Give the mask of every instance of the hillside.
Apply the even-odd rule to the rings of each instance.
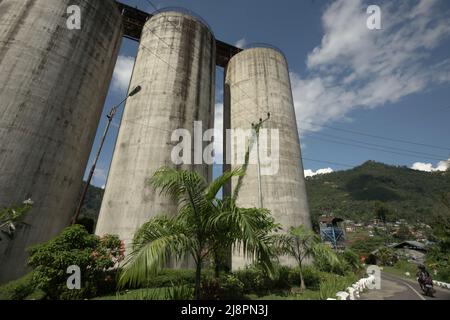
[[[374,210],[376,203],[383,203],[390,211],[390,220],[397,219],[405,219],[411,222],[418,221],[429,222],[435,213],[444,211],[441,200],[444,194],[450,194],[450,172],[444,173],[440,172],[430,173],[417,171],[404,167],[390,166],[375,162],[369,161],[360,166],[350,170],[312,177],[307,179],[307,188],[312,216],[315,221],[321,214],[333,214],[343,218],[364,221],[375,217]]]
[[[441,203],[442,195],[450,193],[450,172],[442,173],[443,172],[430,173],[417,171],[404,167],[390,166],[375,162],[369,161],[360,166],[350,170],[331,173],[308,178],[306,182],[311,212],[313,220],[317,220],[318,216],[325,214],[333,214],[342,218],[360,221],[366,221],[375,217],[374,209],[377,202],[381,202],[390,210],[390,214],[387,218],[391,220],[403,218],[411,222],[420,221],[428,223],[435,213],[443,211]],[[82,211],[83,216],[96,220],[101,203],[103,193],[102,189],[91,186],[87,195],[86,201]]]

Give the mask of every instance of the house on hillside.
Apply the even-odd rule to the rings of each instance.
[[[425,261],[425,255],[428,250],[428,245],[415,241],[404,241],[399,243],[394,243],[382,248],[388,248],[394,250],[396,258],[395,260],[406,260],[413,263],[418,264],[423,264]],[[379,259],[378,254],[380,252],[381,248],[375,250],[370,254],[369,259],[372,263],[376,263]]]

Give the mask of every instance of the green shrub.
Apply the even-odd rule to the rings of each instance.
[[[362,267],[359,258],[358,254],[357,254],[353,251],[349,249],[346,249],[344,252],[339,255],[339,258],[347,264],[352,271],[356,271],[361,269]]]
[[[236,300],[245,298],[244,291],[244,285],[235,275],[231,274],[225,274],[227,275],[222,275],[218,278],[211,277],[204,277],[201,284],[202,300]]]
[[[28,262],[30,266],[34,268],[33,275],[33,281],[38,289],[42,290],[47,294],[50,299],[68,300],[89,298],[105,293],[113,292],[115,289],[115,270],[113,269],[117,263],[123,259],[123,247],[121,242],[118,237],[109,235],[102,238],[89,234],[83,226],[79,225],[74,225],[64,230],[60,235],[46,243],[29,248],[29,252],[30,256]],[[81,290],[69,290],[66,283],[69,276],[66,272],[67,268],[73,265],[80,267],[81,271]]]
[[[243,284],[243,289],[245,293],[257,293],[266,291],[269,289],[271,280],[269,278],[262,270],[254,266],[247,266],[245,269],[236,271],[234,274]]]
[[[323,274],[320,284],[319,291],[321,300],[325,300],[328,298],[334,298],[337,292],[343,291],[357,280],[356,276],[352,274],[345,276],[338,276],[330,274]]]
[[[193,285],[195,282],[195,270],[170,269],[165,269],[160,271],[157,275],[149,279],[147,283],[147,288],[157,288],[174,286]]]
[[[168,300],[172,301],[177,300],[193,300],[194,291],[192,286],[175,286],[173,287],[151,288],[140,289],[131,291],[120,292],[115,295],[117,296],[113,296],[98,298],[101,300],[161,300]]]
[[[311,266],[305,266],[307,267],[303,267],[303,276],[305,283],[305,285],[308,289],[317,290],[319,289],[320,279],[320,273],[316,269]],[[298,267],[291,269],[289,275],[289,285],[292,287],[300,287],[301,280],[300,277],[300,271]]]
[[[0,300],[25,300],[29,296],[33,294],[36,290],[36,284],[33,280],[33,273],[29,273],[21,278],[17,280],[11,282],[0,287]]]
[[[314,262],[313,264],[316,269],[323,272],[328,273],[333,273],[339,275],[344,275],[350,271],[350,267],[345,260],[339,258],[336,262],[332,263],[330,261],[327,257],[319,254],[315,256]]]
[[[222,290],[220,298],[223,300],[233,300],[242,299],[244,296],[244,284],[234,275],[231,274],[223,276],[219,280]]]

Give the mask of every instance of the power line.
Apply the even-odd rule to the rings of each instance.
[[[304,121],[315,126],[334,130],[339,131],[355,134],[368,137],[379,139],[396,142],[404,143],[408,144],[415,145],[432,148],[450,151],[450,148],[446,147],[438,146],[422,143],[411,141],[401,139],[391,138],[388,137],[371,134],[358,131],[340,128],[335,127],[327,125],[321,125],[308,121]]]
[[[357,165],[352,165],[340,163],[333,162],[322,160],[313,159],[304,157],[302,157],[303,160],[315,162],[327,164],[339,166],[353,168]]]
[[[310,139],[316,140],[333,143],[336,144],[345,145],[349,146],[354,147],[371,150],[388,153],[411,157],[417,157],[425,159],[441,161],[445,160],[441,158],[435,158],[423,156],[419,156],[400,152],[391,151],[383,149],[370,147],[361,145],[358,145],[350,143],[342,142],[334,140],[327,139],[315,137],[310,137]]]
[[[397,151],[412,153],[419,155],[421,155],[439,158],[440,159],[447,158],[447,156],[438,155],[434,154],[427,153],[406,149],[377,144],[375,144],[363,141],[346,138],[338,136],[329,135],[329,134],[315,132],[311,130],[303,130],[309,132],[309,134],[312,134],[331,138],[340,140],[353,142],[370,146],[384,148],[392,150]]]

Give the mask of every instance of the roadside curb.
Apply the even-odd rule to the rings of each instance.
[[[437,281],[433,280],[433,284],[436,286],[441,287],[439,288],[450,289],[450,284],[448,283]]]
[[[376,282],[376,277],[373,275],[368,276],[370,277],[364,278],[363,278],[358,281],[350,287],[347,288],[346,291],[341,291],[337,293],[336,294],[336,298],[329,298],[326,300],[355,300],[360,299],[360,294],[364,292],[367,289],[374,289]]]

